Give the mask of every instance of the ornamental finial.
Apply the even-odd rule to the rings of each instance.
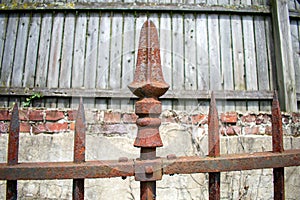
[[[140,35],[139,47],[138,51],[136,68],[135,72],[134,81],[128,85],[129,89],[137,96],[141,98],[146,97],[158,98],[164,94],[168,90],[169,86],[165,81],[163,77],[161,65],[160,52],[157,29],[154,24],[151,20],[147,20],[143,25]]]

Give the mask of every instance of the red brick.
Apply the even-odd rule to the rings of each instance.
[[[77,110],[69,110],[68,112],[67,110],[68,119],[71,121],[75,121],[76,119],[77,114]]]
[[[237,135],[241,134],[241,127],[237,126],[230,126],[228,127],[222,127],[221,130],[221,134],[224,135],[232,136],[233,135]]]
[[[122,115],[122,119],[123,123],[135,123],[138,118],[138,116],[136,114],[132,113],[125,113]]]
[[[244,130],[246,135],[252,135],[250,134],[254,135],[259,134],[259,127],[255,127],[257,126],[253,127],[245,127]]]
[[[24,132],[29,133],[31,129],[31,124],[26,122],[21,122],[20,125],[20,132]]]
[[[10,120],[11,116],[10,118],[10,114],[9,111],[5,109],[6,110],[0,110],[0,119],[1,121],[5,121]]]
[[[73,131],[75,130],[75,122],[71,122],[70,125],[70,130]]]
[[[268,135],[272,135],[272,127],[270,126],[266,126],[265,129],[265,133]]]
[[[300,122],[300,113],[292,113],[292,121],[293,123],[297,123]]]
[[[48,122],[50,123],[44,123],[33,126],[33,133],[37,134],[40,133],[50,133],[61,132],[68,131],[68,124],[67,122],[61,123],[52,123]]]
[[[34,121],[43,121],[44,119],[44,111],[42,110],[30,110],[29,113],[29,120]]]
[[[221,113],[221,117],[220,115],[221,121],[223,123],[232,123],[230,124],[235,123],[237,123],[238,117],[236,112],[228,112],[224,113]]]
[[[28,121],[29,119],[29,110],[27,109],[21,109],[23,110],[19,110],[19,119],[22,121]]]
[[[122,122],[121,121],[121,113],[117,112],[105,112],[104,115],[104,123],[109,124],[113,124]]]
[[[49,121],[57,121],[63,119],[64,119],[65,115],[64,117],[64,113],[63,111],[53,110],[47,110],[46,113],[46,120]]]
[[[8,133],[8,124],[4,123],[5,122],[0,122],[0,133]]]
[[[256,120],[256,116],[252,114],[250,114],[242,116],[241,120],[242,118],[242,122],[251,123],[251,122],[255,122]]]
[[[206,124],[207,122],[207,116],[203,114],[198,114],[196,115],[192,115],[191,118],[191,122],[194,124]]]

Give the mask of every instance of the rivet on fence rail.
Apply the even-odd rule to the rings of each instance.
[[[281,153],[284,151],[283,144],[283,135],[282,124],[282,120],[279,102],[278,99],[277,91],[274,91],[274,96],[272,104],[272,143],[273,151],[274,153],[278,152]],[[284,176],[284,168],[282,167],[280,168],[275,168],[273,169],[274,189],[274,199],[277,200],[281,200],[285,199]]]
[[[169,86],[164,80],[161,67],[160,52],[157,29],[152,21],[148,20],[143,25],[141,30],[136,68],[133,82],[127,86],[137,96],[141,99],[135,103],[135,112],[139,117],[137,120],[138,132],[134,144],[135,147],[140,147],[140,160],[151,160],[156,158],[156,147],[160,147],[163,146],[159,132],[159,127],[161,123],[159,117],[162,108],[161,103],[157,98],[161,96],[168,90]],[[154,199],[156,198],[156,180],[161,179],[162,175],[161,170],[158,170],[150,176],[146,176],[142,173],[148,173],[148,175],[155,170],[150,166],[139,166],[144,164],[141,162],[136,166],[136,170],[144,169],[144,171],[140,174],[136,172],[135,179],[141,182],[141,199],[145,200]],[[158,161],[158,167],[160,164]]]
[[[80,102],[77,114],[75,126],[74,148],[74,163],[80,163],[85,162],[85,150],[86,130],[85,114],[84,107],[81,99],[80,98]],[[73,179],[73,199],[76,200],[83,200],[84,198],[84,179]]]
[[[208,156],[212,157],[216,157],[220,156],[220,144],[219,127],[218,114],[216,106],[216,103],[213,91],[211,94],[211,99],[208,118],[208,150],[209,148]],[[210,173],[209,174],[209,199],[212,200],[219,200],[220,198],[220,172],[212,172]]]
[[[19,113],[17,103],[15,103],[12,111],[11,122],[9,128],[9,134],[8,153],[8,159],[7,161],[8,165],[14,165],[18,164],[18,160],[19,142],[19,132],[20,128],[19,119]],[[17,198],[17,180],[7,180],[7,184],[6,197],[7,200],[16,200]]]

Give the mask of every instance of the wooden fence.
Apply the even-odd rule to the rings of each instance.
[[[133,110],[135,99],[126,87],[133,79],[139,32],[144,21],[148,18],[154,22],[159,31],[162,65],[165,79],[171,86],[169,92],[162,97],[164,109],[186,110],[187,112],[200,111],[207,112],[209,103],[210,91],[214,90],[217,98],[222,100],[218,101],[218,108],[221,112],[225,110],[259,110],[270,111],[273,89],[278,89],[283,111],[297,111],[297,100],[300,101],[299,18],[299,5],[296,0],[287,1],[235,0],[157,1],[159,0],[140,1],[126,0],[118,2],[90,0],[66,1],[38,0],[8,1],[0,0],[0,106],[8,106],[17,99],[24,102],[28,97],[40,92],[45,97],[33,105],[52,107],[71,107],[78,104],[78,96],[84,96],[84,105],[101,109],[113,108],[111,109]]]

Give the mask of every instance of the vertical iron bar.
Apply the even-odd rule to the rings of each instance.
[[[141,182],[140,183],[140,199],[143,200],[152,200],[156,198],[156,181],[143,181]],[[155,159],[156,157],[156,148],[151,148],[141,147],[140,154],[140,159],[143,160],[148,160]]]
[[[76,163],[80,163],[85,162],[85,149],[86,127],[85,120],[84,107],[82,101],[82,97],[80,100],[80,104],[78,110],[75,124],[75,128],[74,149],[74,162]],[[73,179],[73,200],[83,200],[84,198],[84,179]]]
[[[209,155],[211,157],[216,157],[220,156],[220,142],[219,129],[218,114],[216,106],[216,103],[213,91],[211,94],[211,99],[208,118],[208,139],[209,145],[208,143]],[[209,199],[212,200],[219,200],[220,198],[220,172],[215,172],[213,173],[209,173]]]
[[[14,165],[18,164],[18,160],[19,140],[19,132],[20,128],[19,119],[19,115],[17,103],[15,103],[13,109],[10,123],[9,132],[8,154],[8,162],[7,160],[8,165]],[[6,197],[7,200],[16,200],[17,198],[17,180],[7,180],[7,184]]]
[[[282,119],[281,114],[277,91],[274,91],[274,95],[272,105],[272,144],[273,152],[282,152],[284,151],[283,144],[283,140]],[[274,168],[273,170],[274,190],[274,200],[281,200],[285,199],[285,195],[284,176],[284,169],[283,167],[281,168]]]

